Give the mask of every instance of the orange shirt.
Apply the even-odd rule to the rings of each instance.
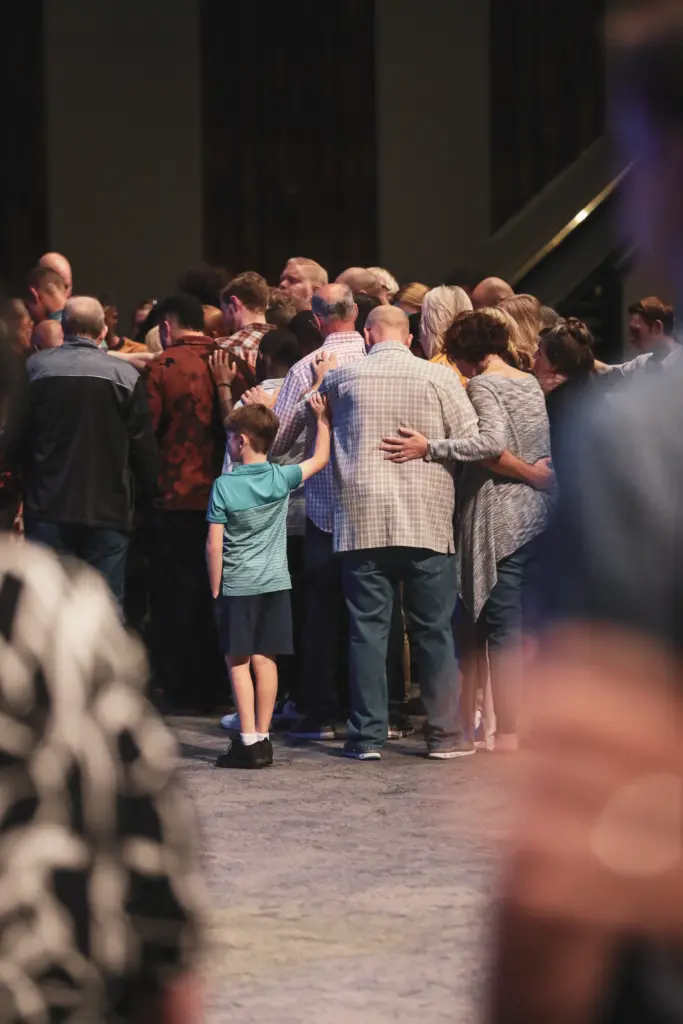
[[[468,379],[460,372],[455,363],[450,361],[445,351],[443,351],[429,361],[431,362],[448,366],[452,371],[456,373],[462,383],[463,387],[467,388]]]

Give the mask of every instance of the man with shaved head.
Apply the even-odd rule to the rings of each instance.
[[[54,549],[83,559],[102,573],[118,601],[122,601],[129,531],[132,525],[133,498],[152,498],[157,478],[157,451],[145,389],[136,369],[121,360],[109,358],[99,347],[106,331],[104,311],[97,299],[85,296],[68,299],[63,319],[64,344],[40,350],[27,361],[28,385],[27,412],[21,445],[25,488],[24,511],[26,535]]]
[[[328,467],[305,483],[306,514],[305,545],[306,602],[303,643],[304,658],[302,696],[306,716],[291,736],[306,739],[334,739],[335,725],[340,725],[347,685],[346,659],[348,634],[339,560],[334,557],[332,534],[335,483],[332,466]],[[287,375],[275,407],[280,426],[275,442],[270,451],[271,456],[281,456],[288,452],[306,429],[306,458],[312,451],[316,432],[301,397],[317,387],[328,367],[355,363],[365,359],[364,338],[354,330],[358,310],[351,291],[345,284],[324,284],[312,295],[312,313],[324,339],[323,346],[295,364]],[[273,402],[257,388],[255,400],[267,404]],[[248,402],[252,396],[248,391],[243,400]]]
[[[478,284],[473,291],[471,296],[474,309],[498,306],[504,299],[514,295],[514,290],[509,284],[500,278],[492,277],[485,279]]]
[[[368,357],[328,371],[320,389],[327,396],[332,416],[336,489],[334,505],[334,550],[342,555],[343,588],[350,619],[349,659],[351,702],[345,756],[361,761],[379,759],[388,734],[387,649],[395,590],[402,583],[404,611],[410,623],[410,638],[418,661],[422,695],[427,713],[426,740],[428,757],[444,761],[474,753],[474,745],[463,738],[458,721],[459,682],[451,626],[457,591],[452,519],[455,503],[453,465],[429,460],[398,465],[386,460],[380,448],[382,438],[404,427],[414,428],[428,437],[465,437],[477,430],[477,418],[462,385],[450,369],[412,356],[408,317],[397,307],[382,305],[370,312],[365,328]]]
[[[39,261],[38,266],[42,268],[48,268],[56,272],[62,279],[65,285],[67,292],[67,298],[71,296],[73,289],[72,267],[66,257],[59,253],[55,252],[50,252],[43,255]]]

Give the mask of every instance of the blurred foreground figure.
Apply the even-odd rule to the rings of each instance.
[[[539,668],[533,728],[540,754],[518,813],[499,921],[499,941],[491,1017],[498,1024],[578,1024],[616,1021],[661,1024],[683,1020],[683,691],[681,612],[683,607],[683,407],[683,363],[649,377],[596,408],[576,439],[549,548],[554,553],[549,592],[555,620]],[[611,21],[617,79],[617,122],[630,160],[637,157],[636,186],[630,204],[644,249],[682,288],[680,255],[683,238],[683,4],[651,3]]]
[[[3,797],[0,827],[0,1020],[20,1024],[96,1024],[143,1021],[153,1024],[194,1024],[201,1020],[199,986],[195,973],[199,947],[201,888],[196,870],[193,818],[174,771],[175,745],[161,719],[145,699],[146,664],[140,647],[125,634],[103,579],[81,562],[61,562],[47,549],[2,538],[0,544],[0,788]],[[4,405],[12,367],[0,324],[0,404]]]

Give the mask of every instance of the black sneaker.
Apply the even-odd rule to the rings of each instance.
[[[263,747],[263,743],[258,742],[251,745],[245,746],[240,736],[237,736],[226,753],[219,756],[214,764],[218,768],[247,769],[258,769],[266,767],[268,763]]]
[[[399,710],[389,711],[388,739],[398,739],[410,736],[414,734],[415,730],[409,717],[403,712]]]
[[[313,716],[306,716],[291,729],[287,733],[288,737],[299,740],[334,740],[336,736],[334,724]]]
[[[273,746],[269,737],[260,742],[260,744],[265,761],[266,766],[273,766]]]
[[[435,760],[449,760],[473,755],[477,752],[474,744],[470,739],[463,738],[446,746],[430,746],[428,741],[428,758]]]
[[[344,757],[361,761],[377,761],[381,760],[381,746],[372,744],[363,744],[347,741],[344,746],[342,752]]]

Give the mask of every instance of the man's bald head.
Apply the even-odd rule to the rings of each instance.
[[[486,307],[497,306],[505,299],[514,295],[514,290],[508,283],[499,278],[491,277],[484,280],[478,284],[472,293],[472,302],[474,309]]]
[[[358,310],[351,291],[347,285],[335,283],[330,285],[324,285],[315,292],[312,298],[311,308],[318,320],[322,331],[325,336],[330,333],[354,331]]]
[[[371,347],[376,344],[389,341],[400,342],[406,346],[410,345],[411,338],[408,318],[404,311],[397,307],[386,305],[381,305],[371,311],[366,321],[365,330],[367,344]]]
[[[373,273],[366,268],[358,267],[349,267],[337,277],[336,282],[346,284],[354,294],[365,294],[379,298],[382,288],[379,278]]]
[[[71,296],[73,288],[72,269],[70,264],[67,258],[61,254],[56,252],[50,252],[45,254],[40,258],[38,266],[51,269],[57,273],[63,280],[67,290],[67,297]]]
[[[70,298],[65,307],[63,322],[64,336],[75,336],[84,337],[99,342],[104,336],[106,330],[104,310],[100,302],[95,298],[87,296],[78,296]]]
[[[53,320],[45,320],[35,325],[31,337],[31,343],[34,349],[38,351],[45,349],[58,347],[62,345],[64,338],[62,326],[59,321]]]

